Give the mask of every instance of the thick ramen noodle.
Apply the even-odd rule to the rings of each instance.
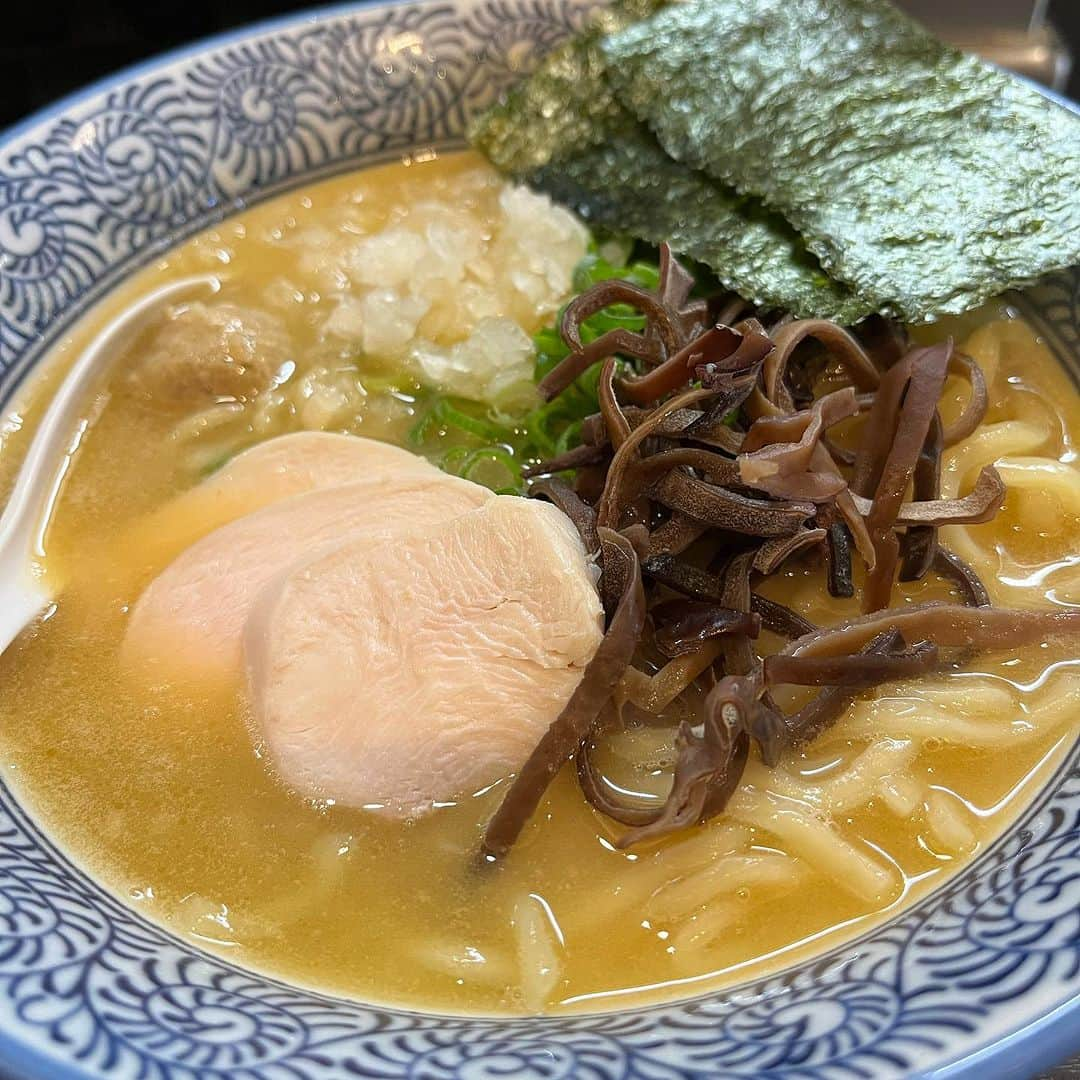
[[[87,425],[48,533],[44,566],[58,603],[0,659],[0,751],[7,781],[78,860],[141,912],[230,960],[331,992],[444,1012],[511,1013],[608,1008],[703,990],[758,974],[849,938],[924,894],[992,841],[1063,758],[1080,711],[1080,662],[1063,642],[976,657],[958,670],[865,691],[817,741],[769,770],[754,758],[724,814],[656,844],[618,850],[618,826],[591,810],[564,769],[511,854],[492,872],[478,873],[473,855],[503,784],[409,822],[295,796],[275,776],[238,682],[121,671],[118,656],[132,606],[148,581],[214,522],[161,509],[236,452],[275,435],[303,429],[348,432],[406,445],[432,387],[514,414],[532,393],[532,334],[553,320],[589,239],[573,218],[531,193],[508,186],[470,154],[342,176],[249,209],[183,244],[134,275],[59,344],[52,368],[32,383],[3,419],[0,470],[7,488],[56,377],[107,319],[159,284],[209,270],[221,280],[221,292],[185,318],[214,326],[242,356],[246,332],[266,345],[233,385],[167,365],[182,351],[183,319],[163,346],[151,327],[86,409]],[[944,455],[943,496],[968,492],[982,467],[995,462],[1009,489],[1004,510],[988,524],[946,527],[942,539],[980,573],[995,603],[1032,609],[1080,605],[1080,479],[1075,452],[1080,413],[1072,379],[1014,310],[997,306],[920,332],[932,341],[953,333],[985,370],[991,404],[982,425]],[[609,776],[633,791],[662,792],[675,753],[668,734],[644,727],[617,735],[597,758]],[[761,588],[822,625],[858,612],[856,601],[829,597],[818,574],[794,562]],[[901,603],[948,595],[934,576],[897,587]],[[945,422],[959,414],[968,389],[950,376],[942,406]],[[448,427],[421,448],[437,457],[456,436]]]

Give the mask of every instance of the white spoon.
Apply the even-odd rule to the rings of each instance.
[[[101,380],[135,334],[164,307],[200,290],[217,291],[221,286],[217,278],[209,275],[192,277],[163,286],[146,295],[106,326],[73,364],[50,403],[36,431],[0,521],[0,654],[25,626],[52,603],[53,595],[36,561],[44,557],[44,534],[66,473],[81,437],[74,430],[89,391]]]

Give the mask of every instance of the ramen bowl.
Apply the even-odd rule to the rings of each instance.
[[[14,1076],[381,1078],[515,1077],[664,1080],[694,1076],[796,1077],[1025,1075],[1068,1056],[1080,1041],[1080,756],[1075,745],[1013,825],[937,891],[856,939],[761,979],[666,1004],[568,1016],[506,1019],[436,1015],[341,999],[245,970],[158,927],[99,884],[44,832],[6,786],[0,786],[0,1072]],[[242,30],[149,62],[80,93],[17,126],[0,138],[0,373],[5,403],[87,307],[168,246],[243,207],[321,177],[396,159],[417,159],[461,145],[464,122],[584,22],[588,7],[573,0],[448,0],[337,8]],[[1010,298],[1074,376],[1080,354],[1080,276],[1067,272]]]

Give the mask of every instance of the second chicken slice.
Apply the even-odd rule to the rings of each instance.
[[[381,544],[360,536],[269,584],[255,605],[245,632],[245,649],[257,724],[282,778],[301,793],[407,816],[473,792],[517,770],[568,700],[602,639],[602,610],[594,584],[594,570],[570,521],[554,507],[537,501],[502,496],[463,516]]]

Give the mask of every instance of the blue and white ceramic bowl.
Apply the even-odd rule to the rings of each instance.
[[[1074,752],[1017,825],[947,886],[871,934],[782,974],[679,1004],[574,1018],[501,1020],[451,1018],[370,1007],[302,991],[232,966],[144,921],[78,869],[0,787],[0,1073],[29,1077],[192,1078],[526,1078],[673,1080],[697,1076],[802,1078],[1026,1076],[1080,1049],[1080,754]],[[0,138],[0,399],[11,394],[68,324],[121,277],[159,250],[248,202],[323,175],[460,139],[465,119],[581,23],[589,0],[409,0],[396,4],[335,9],[253,28],[150,62],[48,109]],[[1059,275],[1019,302],[1074,372],[1080,352],[1080,276]]]

